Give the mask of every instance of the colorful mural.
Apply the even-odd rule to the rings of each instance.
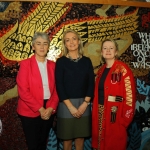
[[[100,61],[100,46],[103,39],[110,38],[115,39],[119,45],[119,58],[130,66],[134,74],[137,85],[137,92],[135,116],[133,121],[128,129],[128,145],[127,150],[148,150],[150,139],[150,59],[150,8],[140,8],[128,6],[93,4],[65,3],[53,2],[0,2],[0,149],[7,150],[27,150],[25,140],[20,121],[17,115],[16,110],[18,94],[17,95],[16,77],[20,61],[29,57],[32,56],[33,52],[31,48],[31,42],[33,34],[37,31],[42,31],[47,32],[51,41],[49,51],[47,58],[55,62],[61,55],[61,40],[64,30],[70,28],[78,31],[82,38],[84,46],[84,55],[88,56],[92,61],[94,72],[96,73],[98,68],[101,66]],[[49,135],[47,150],[63,150],[62,142],[56,138],[56,128],[50,131]],[[85,140],[85,150],[91,150],[91,138]]]

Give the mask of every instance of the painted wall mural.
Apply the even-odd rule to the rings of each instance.
[[[20,121],[17,115],[16,110],[18,96],[17,92],[16,79],[17,72],[19,68],[19,62],[22,60],[32,56],[33,52],[31,48],[31,42],[33,34],[37,31],[43,31],[48,33],[51,41],[49,51],[47,57],[49,59],[55,61],[61,56],[61,40],[64,30],[70,28],[78,31],[82,38],[84,46],[84,55],[88,56],[92,61],[94,72],[96,73],[98,69],[102,64],[100,64],[100,46],[103,39],[110,38],[115,39],[119,45],[119,58],[130,66],[134,74],[137,87],[137,92],[135,116],[131,124],[128,129],[128,145],[127,150],[149,150],[150,144],[150,8],[140,8],[128,6],[93,4],[66,3],[52,2],[0,2],[0,149],[7,150],[27,150],[25,140]],[[56,138],[56,128],[50,131],[48,141],[47,150],[63,150],[62,142]],[[85,140],[85,150],[91,150],[91,139],[89,138]]]

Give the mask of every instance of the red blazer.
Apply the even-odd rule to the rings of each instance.
[[[102,124],[102,131],[100,141],[100,150],[115,150],[118,148],[121,150],[126,150],[127,142],[127,132],[126,130],[128,126],[131,122],[133,118],[135,109],[135,84],[134,77],[131,70],[130,69],[127,65],[120,61],[116,60],[110,70],[106,78],[104,85],[104,110]],[[92,115],[92,147],[94,148],[98,148],[98,135],[99,131],[98,122],[98,88],[100,79],[103,72],[106,66],[107,65],[103,65],[98,72],[96,79],[95,89],[95,93],[93,102]],[[111,123],[110,118],[111,120],[111,108],[112,106],[116,106],[118,107],[116,115],[116,121],[115,123]],[[113,97],[119,96],[122,97],[122,101],[113,101],[110,97],[114,96]]]
[[[20,67],[17,77],[17,84],[19,97],[17,110],[18,114],[23,115],[21,116],[34,117],[39,116],[40,114],[38,110],[43,106],[43,89],[42,80],[38,66],[37,62],[34,55],[32,57],[22,61],[21,60]],[[47,60],[47,65],[48,79],[51,96],[47,103],[46,107],[52,107],[55,111],[57,108],[58,102],[58,98],[55,85],[55,74],[54,76],[55,70],[55,63],[51,61]]]

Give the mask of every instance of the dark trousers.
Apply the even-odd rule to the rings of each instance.
[[[25,136],[28,148],[28,150],[46,150],[47,145],[47,141],[50,129],[51,128],[53,123],[54,115],[51,115],[50,119],[49,120],[45,120],[41,119],[41,117],[39,116],[34,118],[22,116],[19,115],[19,116],[21,120]]]

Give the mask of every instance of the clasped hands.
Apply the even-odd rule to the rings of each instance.
[[[72,106],[68,108],[70,112],[74,117],[79,118],[83,115],[87,107],[87,104],[86,103],[82,103],[79,107],[78,109],[72,105]]]
[[[50,117],[53,111],[53,108],[49,108],[51,107],[45,109],[44,107],[41,107],[39,110],[41,117],[43,120],[48,120]]]

